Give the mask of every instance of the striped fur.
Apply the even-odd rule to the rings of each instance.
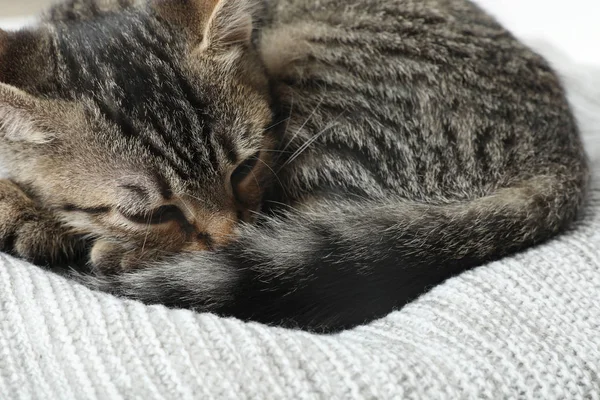
[[[270,0],[265,2],[191,1],[163,8],[164,2],[121,7],[123,2],[72,2],[54,9],[36,42],[52,40],[55,75],[41,74],[20,88],[46,100],[32,111],[42,113],[53,101],[72,108],[76,127],[63,128],[51,147],[6,140],[14,180],[81,234],[97,237],[91,260],[100,271],[117,270],[120,274],[79,278],[92,287],[144,301],[219,313],[244,319],[328,332],[358,325],[398,308],[454,274],[547,240],[570,226],[582,205],[588,178],[586,159],[574,120],[556,75],[542,58],[527,49],[481,10],[466,0]],[[188,234],[172,233],[183,225],[153,224],[136,230],[113,214],[130,212],[144,216],[161,204],[192,206],[185,218],[206,220],[200,240],[213,251],[194,251]],[[256,181],[245,175],[238,188],[253,204],[239,204],[228,191],[230,172],[259,150],[261,161],[249,163]],[[228,14],[221,17],[196,11],[215,3]],[[253,39],[242,27],[247,17],[255,20]],[[40,169],[19,167],[24,159],[33,159]],[[198,18],[181,18],[183,4]],[[73,176],[76,167],[87,171],[81,180]],[[236,216],[251,223],[224,224]],[[20,105],[1,105],[0,110],[9,113]],[[218,35],[210,35],[210,26],[223,26]],[[211,37],[224,45],[211,47]],[[188,21],[204,21],[204,29]],[[86,161],[72,162],[85,153]]]

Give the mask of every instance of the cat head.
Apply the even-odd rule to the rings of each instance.
[[[249,0],[155,0],[116,12],[102,12],[92,18],[47,21],[34,29],[11,33],[0,31],[0,159],[9,177],[24,188],[43,205],[53,210],[79,233],[129,240],[170,250],[194,250],[218,247],[229,241],[239,221],[248,220],[259,206],[270,177],[269,150],[274,144],[268,130],[273,120],[269,81],[252,42],[254,4]]]

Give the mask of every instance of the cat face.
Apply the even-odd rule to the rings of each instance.
[[[89,19],[43,24],[38,30],[13,33],[0,32],[0,154],[10,178],[25,188],[45,206],[54,210],[71,226],[80,233],[131,241],[139,245],[173,251],[210,249],[224,245],[230,240],[239,221],[249,220],[260,205],[263,192],[270,182],[269,150],[274,144],[269,132],[272,116],[269,83],[259,58],[251,45],[252,9],[249,1],[229,0],[158,0],[147,5]]]

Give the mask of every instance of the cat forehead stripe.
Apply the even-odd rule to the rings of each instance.
[[[81,34],[71,27],[58,31],[56,38],[64,64],[64,81],[72,86],[71,96],[76,98],[89,93],[106,119],[114,123],[124,134],[140,140],[152,154],[163,159],[184,179],[189,179],[191,172],[201,170],[203,174],[218,170],[220,165],[214,146],[227,145],[226,142],[213,140],[212,123],[206,100],[201,99],[208,93],[202,94],[189,82],[176,58],[183,57],[184,49],[168,43],[174,40],[173,33],[156,24],[155,30],[150,20],[150,27],[132,23],[120,32],[109,31],[90,38],[89,30],[97,28],[92,21],[81,27]],[[98,29],[105,31],[110,28],[111,18],[105,18]],[[223,152],[228,155],[232,150],[229,145]]]

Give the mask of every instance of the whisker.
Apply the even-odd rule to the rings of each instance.
[[[153,211],[151,211],[149,215],[145,230],[145,235],[139,259],[140,260],[142,259],[145,253],[145,248],[149,234],[150,223],[152,219],[153,215]]]
[[[311,113],[306,119],[302,125],[298,128],[296,132],[286,145],[283,150],[286,151],[289,146],[295,139],[310,120],[315,114],[318,109],[322,104],[324,101],[324,95],[319,101]]]
[[[186,193],[186,195],[196,200],[199,200],[197,201],[204,203],[202,204],[207,204],[207,201],[201,198],[200,198],[188,193]]]
[[[195,220],[197,219],[195,214],[189,207],[186,202],[182,199],[181,198],[181,202],[187,210],[192,216],[194,219]]]
[[[282,181],[280,179],[275,171],[265,162],[259,158],[256,160],[258,161],[265,165],[273,174],[275,178],[276,178],[282,188],[284,186]]]
[[[279,150],[273,149],[262,149],[259,151],[267,153],[277,153],[281,154],[286,153],[290,154],[294,152],[288,151]]]
[[[287,122],[289,123],[290,118],[291,120],[291,114],[290,116],[277,122],[270,126],[264,129],[264,131],[267,131],[285,122]]]
[[[287,133],[292,116],[294,107],[294,92],[291,93],[290,107],[290,111],[288,117],[287,119],[286,117],[286,125],[283,132],[282,137],[286,137],[285,136]]]
[[[250,171],[256,183],[258,188],[259,188],[259,191],[262,191],[261,187],[260,189],[260,184],[258,178],[257,180],[256,174],[252,171]]]
[[[325,133],[335,125],[337,121],[341,116],[345,112],[341,112],[332,122],[332,123],[327,126],[321,131],[310,138],[282,165],[278,171],[279,172],[285,167],[290,164],[294,161],[305,151],[318,139]]]

